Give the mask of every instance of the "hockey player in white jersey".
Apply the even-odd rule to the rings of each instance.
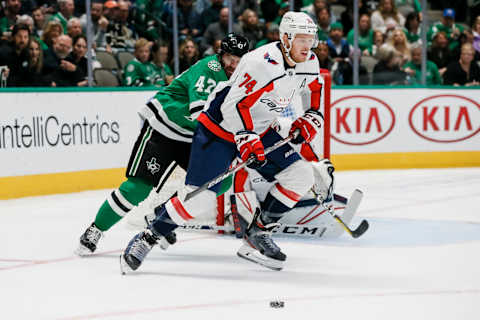
[[[259,210],[251,220],[244,237],[244,243],[237,253],[241,257],[275,270],[282,270],[286,256],[271,238],[271,232],[278,225],[277,221],[299,201],[311,188],[314,182],[312,167],[288,143],[265,156],[264,149],[283,139],[271,126],[280,113],[293,101],[301,101],[304,114],[292,123],[290,133],[297,134],[291,143],[310,142],[323,126],[323,115],[319,112],[324,80],[319,75],[320,70],[317,58],[310,50],[316,43],[317,26],[308,15],[298,12],[288,12],[283,16],[280,26],[280,41],[263,46],[245,55],[231,78],[217,87],[207,100],[206,109],[198,118],[199,124],[195,132],[184,188],[175,196],[155,210],[156,218],[145,230],[134,237],[121,255],[122,271],[136,270],[159,239],[168,234],[181,224],[194,221],[214,210],[216,192],[220,183],[185,201],[185,195],[228,169],[233,159],[238,156],[244,161],[254,158],[252,164],[261,175],[270,179],[274,178],[277,182],[269,191]]]

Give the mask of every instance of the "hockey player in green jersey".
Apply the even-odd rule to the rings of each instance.
[[[233,73],[242,55],[248,52],[249,44],[246,38],[232,33],[226,36],[222,41],[220,53],[203,59],[175,78],[169,86],[160,89],[156,95],[148,101],[145,107],[138,112],[144,123],[133,149],[128,163],[126,175],[127,180],[121,184],[119,188],[112,191],[100,208],[94,221],[80,237],[80,243],[76,253],[80,255],[87,255],[94,252],[103,233],[108,230],[127,214],[142,201],[146,199],[153,188],[159,192],[177,165],[186,170],[188,166],[191,142],[197,123],[196,117],[200,114],[207,98],[219,82],[226,81]],[[161,246],[165,247],[175,242],[175,234],[166,235]]]

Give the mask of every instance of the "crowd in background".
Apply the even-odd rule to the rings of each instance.
[[[87,27],[85,0],[2,0],[0,14],[0,68],[2,83],[10,87],[21,86],[87,86]],[[173,36],[173,3],[162,0],[91,0],[91,19],[93,27],[93,69],[107,69],[125,86],[166,86],[173,80],[172,40]],[[399,85],[420,85],[422,77],[421,4],[419,0],[358,0],[359,13],[358,28],[358,43],[360,58],[360,84]],[[437,16],[427,16],[427,85],[480,85],[480,0],[452,0],[428,1],[428,13],[441,13]],[[295,10],[307,12],[318,25],[318,45],[314,50],[320,61],[321,67],[330,70],[335,84],[346,85],[353,83],[353,45],[354,41],[353,0],[294,0]],[[219,53],[221,39],[228,33],[229,11],[226,0],[178,0],[179,60],[179,72],[184,71],[204,56]],[[289,10],[289,2],[278,0],[232,0],[233,31],[248,37],[252,49],[279,39],[279,23],[283,14]],[[112,67],[102,60],[105,55],[110,55],[118,61],[118,67]],[[118,58],[125,52],[132,53],[127,60]]]

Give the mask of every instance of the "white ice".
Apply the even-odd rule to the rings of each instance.
[[[357,187],[366,193],[352,225],[356,226],[361,219],[368,219],[371,229],[360,238],[354,239],[344,235],[339,239],[327,241],[281,238],[277,241],[288,257],[284,271],[274,272],[236,257],[239,241],[231,236],[197,232],[179,232],[180,241],[166,252],[155,248],[136,274],[121,276],[119,270],[119,254],[133,234],[120,224],[112,228],[100,243],[97,256],[79,258],[73,255],[80,235],[92,221],[100,204],[110,191],[106,190],[0,201],[0,319],[266,319],[270,316],[274,319],[402,319],[480,319],[480,168],[337,172],[337,193],[348,195]],[[283,301],[284,308],[271,308],[271,301]]]

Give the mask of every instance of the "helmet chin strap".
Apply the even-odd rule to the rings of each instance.
[[[284,52],[288,60],[294,64],[295,65],[297,64],[293,58],[291,57],[290,52],[291,49],[293,45],[293,36],[292,39],[288,38],[288,41],[290,41],[289,46],[290,44],[290,48],[287,48],[287,47],[283,41],[281,42],[284,49]]]

